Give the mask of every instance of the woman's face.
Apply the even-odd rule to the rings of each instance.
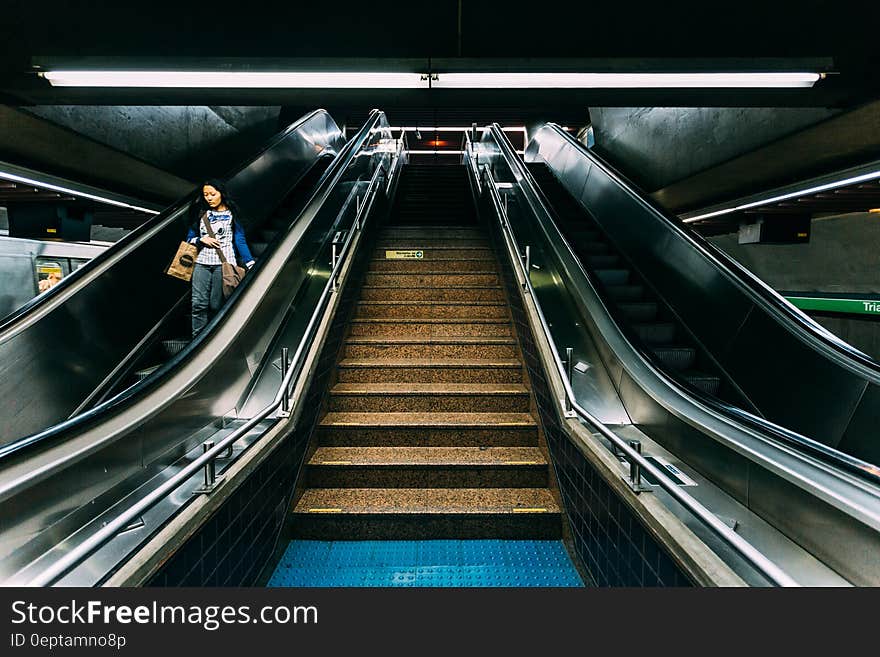
[[[203,188],[203,197],[210,208],[217,208],[222,202],[222,196],[220,192],[211,185],[205,185]]]

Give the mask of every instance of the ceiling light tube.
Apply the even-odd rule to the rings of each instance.
[[[773,197],[711,212],[683,219],[683,223],[691,223],[726,214],[773,204],[783,201],[806,196],[820,192],[847,186],[880,178],[880,170],[856,176]]]
[[[818,73],[806,72],[669,73],[439,73],[432,83],[433,88],[650,88],[759,88],[812,87],[823,75]]]
[[[392,72],[188,71],[56,70],[39,73],[54,86],[156,88],[309,88],[372,89],[381,88],[410,89],[430,87],[451,89],[484,88],[760,88],[812,87],[824,74],[808,72],[666,73],[440,73],[429,82],[426,74]]]
[[[158,211],[105,197],[76,190],[21,176],[0,170],[0,178],[11,181],[28,185],[35,187],[73,195],[78,198],[85,198],[107,204],[130,209],[154,215],[159,213]]]
[[[347,89],[362,88],[425,88],[428,83],[421,80],[421,75],[417,73],[363,72],[297,72],[243,71],[118,71],[54,70],[40,74],[54,86],[92,87],[171,88],[343,88]]]

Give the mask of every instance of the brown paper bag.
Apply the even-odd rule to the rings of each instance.
[[[194,267],[196,261],[198,250],[196,246],[185,241],[180,243],[178,250],[165,272],[171,276],[189,282],[192,276]]]

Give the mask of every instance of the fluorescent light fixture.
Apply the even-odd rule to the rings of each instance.
[[[158,88],[307,88],[374,89],[378,88],[411,89],[432,87],[449,89],[486,88],[753,88],[812,87],[823,75],[809,72],[703,73],[445,73],[433,74],[430,83],[427,74],[392,72],[340,72],[228,71],[144,71],[55,70],[40,73],[54,86]]]
[[[466,152],[465,151],[459,150],[407,150],[406,152],[409,154],[426,155],[444,155],[451,154],[460,155]],[[520,155],[524,155],[524,151],[520,150],[515,152]]]
[[[464,132],[472,130],[472,126],[462,127],[433,127],[419,126],[405,127],[395,126],[397,127],[381,128],[375,130],[386,130],[411,132],[415,131],[436,132]],[[508,132],[526,132],[525,126],[513,126],[511,127],[502,127],[502,130]],[[477,130],[483,130],[487,128],[477,125]]]
[[[439,73],[432,83],[433,88],[633,88],[765,88],[788,87],[811,87],[823,76],[819,73],[805,72],[770,73],[766,72],[741,72],[737,73]]]
[[[169,88],[322,88],[418,88],[427,87],[427,81],[422,81],[419,73],[357,72],[279,72],[257,71],[113,71],[57,70],[44,72],[42,76],[54,86],[96,87]]]
[[[6,172],[0,170],[0,178],[33,186],[39,188],[70,194],[79,198],[86,198],[115,206],[127,208],[153,215],[158,214],[158,211],[130,204],[120,201],[52,184]]]
[[[880,170],[864,174],[781,195],[707,213],[684,219],[682,223],[691,223],[722,215],[772,204],[791,199],[806,196],[820,192],[847,186],[880,178]]]

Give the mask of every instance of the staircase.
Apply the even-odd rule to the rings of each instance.
[[[549,539],[562,537],[561,510],[549,487],[549,466],[541,446],[532,403],[496,261],[482,230],[476,226],[401,225],[402,216],[410,217],[415,206],[405,199],[397,204],[390,224],[379,233],[331,390],[326,410],[316,430],[316,446],[306,463],[306,488],[294,503],[292,525],[295,538],[325,540],[465,539],[484,538]],[[440,197],[467,194],[462,176],[433,177],[434,186],[421,192]],[[424,254],[418,259],[388,259],[386,251],[416,250]],[[421,166],[416,176],[405,174],[400,185],[425,175]],[[434,209],[431,220],[454,218]]]
[[[644,351],[653,355],[656,362],[672,376],[703,393],[724,398],[727,394],[722,388],[722,379],[714,365],[707,359],[671,312],[612,244],[585,210],[576,202],[544,163],[531,163],[526,165],[550,204],[559,226],[587,271],[592,273],[617,322]],[[737,397],[728,401],[738,401]]]
[[[398,225],[448,226],[476,224],[476,214],[468,187],[467,173],[465,167],[460,165],[408,165],[403,169],[396,196],[395,207],[391,217],[391,223]]]

